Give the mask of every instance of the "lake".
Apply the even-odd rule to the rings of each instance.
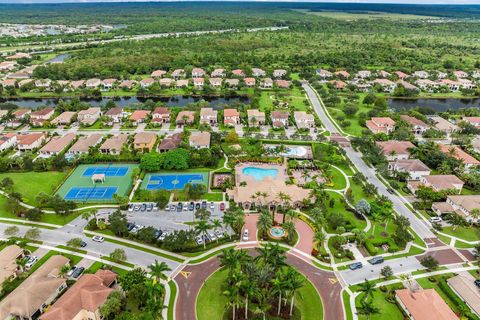
[[[221,97],[217,96],[188,96],[176,95],[178,96],[166,97],[147,97],[149,98],[135,97],[107,98],[91,99],[93,98],[80,98],[81,101],[89,104],[94,107],[99,107],[106,104],[108,100],[113,100],[118,107],[133,107],[140,106],[148,100],[152,100],[155,102],[160,102],[167,107],[183,107],[191,103],[199,102],[203,100],[209,103],[210,107],[218,109],[225,105],[240,103],[246,104],[250,103],[250,99],[246,96]],[[39,99],[31,98],[22,98],[18,99],[0,99],[0,103],[14,104],[23,108],[37,108],[43,106],[55,106],[58,102],[59,99],[55,98],[43,98]],[[67,101],[71,100],[71,98],[63,98],[62,100]]]
[[[63,63],[66,59],[70,57],[70,55],[68,54],[60,54],[56,56],[45,62],[45,64],[58,63]]]
[[[480,108],[480,98],[461,99],[453,98],[442,99],[432,98],[405,99],[393,98],[389,98],[388,103],[389,107],[396,110],[411,109],[417,107],[430,108],[437,112],[445,111],[449,109],[474,108]]]

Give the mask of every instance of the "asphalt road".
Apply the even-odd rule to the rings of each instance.
[[[156,260],[167,263],[173,271],[179,264],[178,262],[172,261],[156,255],[117,244],[111,243],[106,241],[102,243],[95,242],[89,238],[78,232],[79,228],[73,225],[66,225],[66,226],[56,230],[40,229],[41,232],[39,240],[43,241],[46,244],[54,246],[61,245],[65,245],[67,241],[73,238],[79,237],[87,242],[87,246],[82,250],[87,250],[89,255],[96,256],[108,256],[114,249],[119,248],[124,249],[129,262],[142,267],[146,267],[151,264]],[[20,230],[19,235],[23,235],[30,227],[17,225]],[[3,234],[5,229],[12,225],[8,224],[0,223],[0,234]]]
[[[409,218],[412,229],[422,238],[433,238],[435,236],[426,225],[413,214],[405,205],[401,198],[388,192],[386,187],[376,175],[376,170],[368,166],[363,160],[360,153],[356,152],[350,147],[344,147],[348,157],[353,163],[355,167],[367,177],[368,181],[376,186],[380,195],[384,195],[392,201],[393,207],[397,213]],[[326,113],[322,106],[323,102],[321,102],[312,88],[307,84],[303,84],[302,86],[307,93],[319,118],[329,132],[340,134],[339,130],[335,126]]]

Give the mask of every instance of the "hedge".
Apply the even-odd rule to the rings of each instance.
[[[478,320],[479,318],[471,312],[470,313],[470,310],[459,296],[451,289],[447,283],[445,278],[443,276],[438,283],[438,285],[442,292],[451,300],[454,305],[460,308],[464,305],[469,311],[465,312],[464,316],[471,320]]]
[[[365,249],[366,249],[371,256],[375,256],[378,252],[378,250],[369,239],[367,239],[364,244]]]

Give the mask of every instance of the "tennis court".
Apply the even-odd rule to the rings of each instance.
[[[112,202],[115,194],[122,196],[127,196],[133,182],[131,177],[133,169],[137,168],[138,164],[93,164],[91,165],[81,165],[77,167],[58,190],[56,193],[66,200],[81,202]],[[104,182],[92,182],[92,176],[96,174],[104,174],[105,178]]]
[[[97,200],[105,200],[112,199],[118,188],[116,187],[98,187],[74,187],[70,189],[63,199],[67,200],[88,201]]]
[[[171,190],[182,190],[187,183],[194,184],[201,184],[208,185],[208,173],[202,172],[199,173],[157,173],[147,174],[142,184],[142,188],[146,190],[156,190],[160,189]]]

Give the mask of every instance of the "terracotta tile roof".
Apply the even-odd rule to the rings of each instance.
[[[176,133],[176,134],[169,136],[162,140],[158,147],[158,149],[159,151],[170,150],[177,148],[180,144],[182,140],[182,134],[180,133]]]
[[[480,161],[479,161],[469,154],[467,153],[457,146],[453,145],[447,145],[439,144],[440,149],[443,153],[448,154],[453,151],[453,157],[457,159],[461,160],[465,163],[463,164],[472,165],[479,165]]]
[[[150,112],[149,110],[135,110],[131,115],[129,119],[133,121],[137,121],[146,119]]]
[[[398,155],[403,154],[409,154],[411,153],[407,150],[416,146],[412,144],[412,143],[408,141],[403,141],[392,140],[388,141],[382,141],[376,142],[379,147],[383,150],[384,155],[389,155],[393,152]]]
[[[88,152],[90,147],[92,147],[96,145],[100,142],[102,138],[102,134],[91,134],[93,135],[84,136],[79,138],[74,145],[70,148],[68,152],[71,153],[84,153]]]
[[[44,139],[45,137],[46,136],[42,133],[29,133],[27,134],[23,134],[17,135],[17,141],[18,145],[30,145],[40,139]]]
[[[151,77],[161,77],[167,73],[166,71],[162,70],[156,70],[151,73]]]
[[[31,118],[40,117],[46,116],[54,111],[54,109],[50,107],[45,107],[47,108],[40,109],[31,113]]]
[[[31,113],[31,110],[29,109],[22,108],[20,109],[15,110],[12,114],[15,118],[19,118],[29,113]]]
[[[134,135],[134,144],[148,144],[156,140],[156,134],[151,132],[140,132]]]
[[[105,116],[117,116],[122,115],[123,111],[123,108],[117,107],[116,107],[109,109],[105,114]]]
[[[473,281],[466,277],[462,275],[458,275],[448,279],[447,278],[447,282],[450,286],[467,304],[477,315],[480,315],[480,291],[473,282]]]
[[[238,110],[234,109],[224,109],[224,117],[236,117],[240,116],[240,112],[239,114]]]
[[[397,168],[402,169],[408,172],[419,171],[430,171],[430,168],[426,165],[420,160],[416,159],[400,159],[395,161],[390,163],[390,164],[395,166]]]
[[[192,132],[189,140],[192,146],[209,146],[210,144],[210,138],[211,136],[209,132]]]
[[[58,153],[65,149],[76,137],[76,134],[72,133],[68,133],[68,134],[62,136],[54,137],[38,151],[41,153]]]
[[[428,126],[426,123],[421,120],[411,116],[407,115],[401,115],[400,118],[407,123],[413,126],[417,126],[427,128]]]
[[[76,112],[70,111],[66,111],[64,112],[55,118],[50,122],[53,124],[67,124],[71,122],[73,117],[75,116]]]
[[[272,119],[288,119],[289,117],[289,113],[285,111],[272,111],[271,114]]]
[[[16,259],[23,254],[23,249],[16,245],[9,245],[0,251],[0,285],[7,279],[11,277],[16,271],[18,266],[17,267]]]
[[[395,292],[397,297],[402,303],[415,320],[457,320],[459,319],[448,306],[434,289],[423,289],[416,291],[412,291],[408,289],[395,290]]]
[[[423,176],[421,180],[426,182],[428,184],[435,188],[433,189],[439,190],[456,189],[456,187],[462,187],[464,183],[461,179],[454,175],[430,175],[426,176]]]
[[[153,115],[157,115],[155,114],[162,115],[170,115],[170,109],[165,107],[159,107],[155,108],[152,114]]]

